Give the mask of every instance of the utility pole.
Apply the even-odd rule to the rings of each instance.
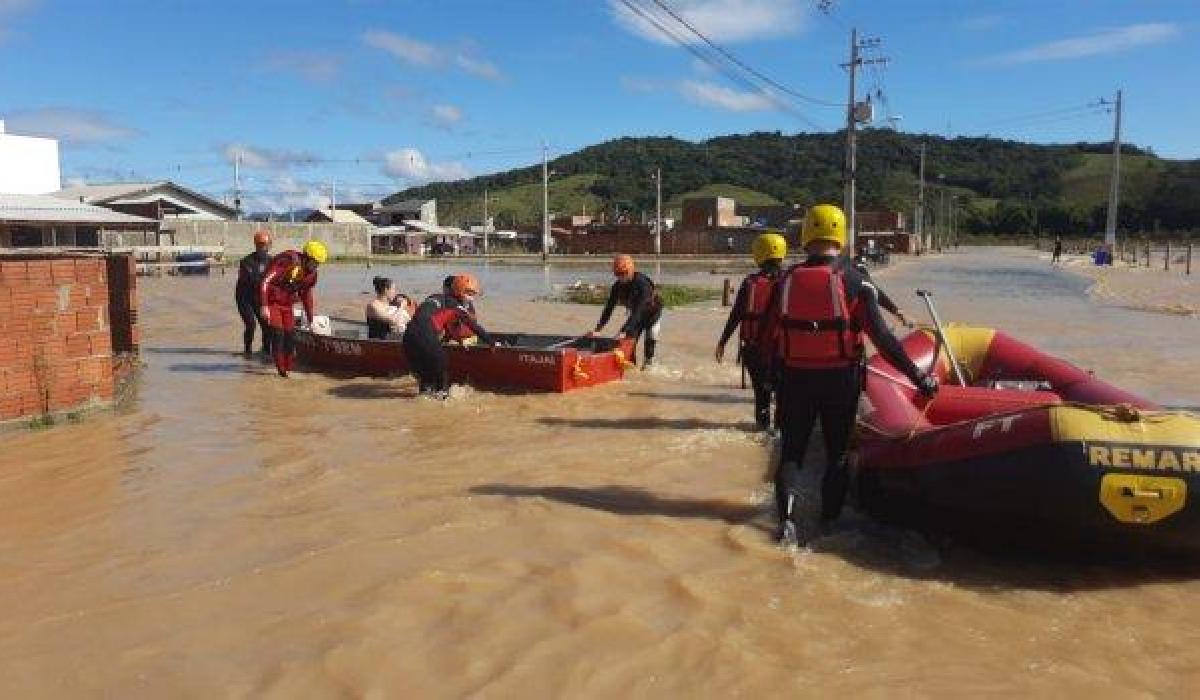
[[[656,214],[655,237],[655,252],[656,256],[661,256],[661,244],[663,220],[662,219],[662,198],[661,175],[661,168],[657,168],[653,177],[656,184]]]
[[[926,146],[923,142],[920,146],[919,173],[919,182],[917,202],[914,225],[918,243],[922,249],[929,250],[929,241],[925,239],[924,224],[925,200],[925,166]]]
[[[240,174],[241,150],[235,151],[234,166],[234,203],[236,220],[242,220]]]
[[[336,177],[331,182],[330,217],[332,221],[333,216],[332,212],[336,209]]]
[[[489,220],[488,215],[489,194],[487,188],[485,187],[483,202],[483,254],[486,258],[489,252],[488,235]]]
[[[1111,177],[1105,234],[1105,243],[1111,249],[1115,245],[1119,200],[1120,162],[1121,130],[1123,103],[1122,90],[1118,89],[1115,95],[1115,100],[1111,101],[1103,98],[1099,100],[1099,104],[1111,106],[1115,115]]]
[[[548,258],[550,235],[550,222],[548,206],[548,181],[549,177],[548,162],[548,150],[544,141],[542,145],[543,159],[543,223],[542,248],[542,258],[543,262],[547,262]]]
[[[863,59],[860,54],[862,49],[877,48],[881,41],[877,38],[859,40],[856,27],[851,32],[850,61],[842,66],[849,71],[849,96],[847,105],[846,146],[844,177],[844,209],[847,219],[847,242],[846,251],[852,256],[856,240],[856,189],[857,149],[856,128],[858,121],[869,122],[872,116],[867,112],[869,103],[863,103],[863,110],[860,114],[860,106],[856,99],[856,78],[857,70],[860,66],[887,62],[885,58]]]

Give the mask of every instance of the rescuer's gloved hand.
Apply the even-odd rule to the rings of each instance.
[[[933,376],[929,374],[924,374],[918,383],[917,387],[921,394],[927,398],[932,399],[938,393],[939,387],[937,379]]]

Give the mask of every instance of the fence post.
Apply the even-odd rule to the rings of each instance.
[[[1171,253],[1171,244],[1169,238],[1166,242],[1165,255],[1164,267],[1164,271],[1170,271]]]
[[[1145,250],[1146,254],[1146,266],[1151,268],[1151,257],[1152,253],[1151,242],[1147,241]]]
[[[725,278],[723,283],[722,302],[722,306],[727,307],[731,305],[732,287],[732,283],[729,278]]]
[[[1185,271],[1187,275],[1191,274],[1192,255],[1193,245],[1190,241],[1187,245],[1186,258],[1186,264]]]

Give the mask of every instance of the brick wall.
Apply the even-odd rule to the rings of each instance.
[[[23,417],[55,413],[111,403],[114,397],[113,332],[110,320],[109,260],[99,255],[76,254],[60,255],[0,256],[0,422]],[[118,321],[128,329],[123,338],[136,340],[136,321],[131,313]],[[132,284],[124,284],[125,301],[136,307]],[[133,264],[127,255],[118,257],[127,267]]]
[[[586,234],[555,235],[555,251],[564,254],[599,254],[626,253],[636,255],[654,254],[654,238],[648,227],[639,225],[619,225],[615,226],[598,227]],[[676,229],[662,234],[662,253],[670,255],[696,255],[749,254],[752,241],[763,232],[759,229],[723,228],[698,230]]]

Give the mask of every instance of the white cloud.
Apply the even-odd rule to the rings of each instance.
[[[694,103],[736,112],[744,112],[768,110],[774,106],[773,100],[761,93],[739,91],[713,83],[688,80],[680,83],[679,90],[683,96]]]
[[[430,119],[435,126],[445,129],[450,129],[459,123],[463,119],[463,114],[461,109],[453,105],[445,104],[436,104],[430,110]]]
[[[343,61],[341,57],[328,53],[316,51],[281,51],[270,54],[262,64],[262,70],[295,74],[312,83],[327,83],[333,81],[339,74]]]
[[[477,77],[488,80],[496,81],[502,79],[502,74],[498,67],[494,64],[485,60],[473,58],[464,54],[460,53],[455,56],[455,62],[458,67],[464,71]]]
[[[466,73],[482,79],[495,81],[503,79],[503,73],[494,63],[474,55],[470,46],[458,49],[436,45],[384,30],[369,30],[362,35],[362,40],[366,45],[383,51],[402,61],[418,67],[439,68],[451,65]]]
[[[992,65],[1010,65],[1036,62],[1073,59],[1120,52],[1140,46],[1163,43],[1179,38],[1182,32],[1178,25],[1170,23],[1144,23],[1100,31],[1087,35],[1052,41],[981,59],[980,63]]]
[[[438,49],[430,44],[391,32],[380,30],[372,30],[364,33],[362,38],[365,44],[372,47],[386,52],[399,59],[415,65],[426,66],[436,65],[443,60]]]
[[[2,23],[16,16],[33,8],[40,0],[0,0],[0,44],[3,44],[9,33]]]
[[[283,170],[292,166],[314,165],[318,157],[308,152],[266,148],[244,144],[232,143],[221,147],[221,153],[231,165],[240,154],[242,168],[265,170]]]
[[[987,14],[969,17],[959,22],[958,27],[964,31],[981,32],[995,29],[1005,24],[1007,20],[1004,16],[997,14]]]
[[[799,0],[676,0],[671,4],[676,13],[703,34],[714,41],[732,43],[791,35],[803,30],[807,23],[806,3]],[[649,21],[636,13],[619,0],[609,0],[610,11],[620,27],[633,34],[656,43],[670,45],[675,42]],[[638,4],[648,16],[670,29],[683,40],[692,43],[700,43],[700,39],[663,10],[651,3]]]
[[[383,172],[390,177],[419,181],[450,180],[457,180],[465,178],[469,175],[469,171],[463,164],[456,162],[437,163],[428,161],[422,153],[415,148],[408,147],[386,153]]]
[[[71,145],[94,145],[129,139],[139,135],[140,131],[118,123],[106,114],[91,110],[68,108],[46,108],[6,113],[5,119],[9,130],[14,133],[55,138]]]

